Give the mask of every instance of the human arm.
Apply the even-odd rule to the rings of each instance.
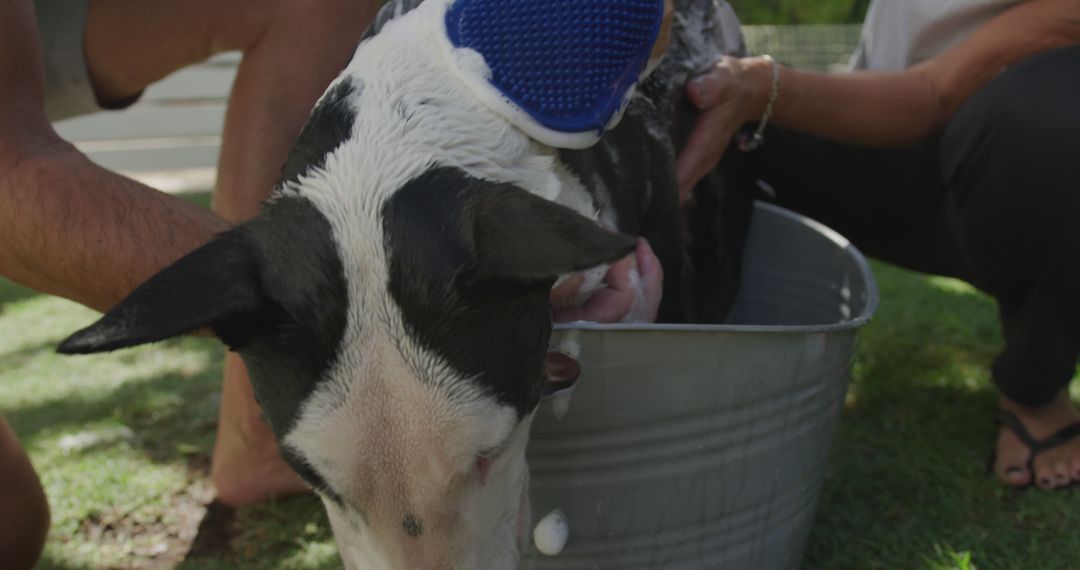
[[[1007,66],[1034,54],[1080,42],[1080,0],[1034,0],[1018,5],[999,15],[954,47],[929,60],[902,71],[826,74],[783,68],[772,123],[840,142],[870,146],[900,146],[913,143],[941,129],[958,109],[970,97]],[[742,125],[760,119],[771,92],[771,65],[759,58],[724,58],[717,66],[688,85],[688,96],[701,111],[697,126],[679,160],[680,189],[685,197],[694,184],[717,164],[731,138]]]
[[[0,0],[0,120],[0,275],[43,292],[63,296],[99,310],[108,309],[146,278],[228,227],[227,223],[205,210],[102,169],[56,135],[44,113],[44,71],[31,0]]]

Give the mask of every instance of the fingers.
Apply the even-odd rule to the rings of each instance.
[[[556,310],[553,316],[554,321],[560,323],[579,321],[607,323],[625,322],[629,320],[636,322],[655,322],[662,297],[663,279],[663,270],[660,262],[646,239],[639,238],[636,252],[612,264],[606,276],[607,287],[596,293],[581,307],[572,307]]]
[[[730,140],[738,126],[725,124],[724,116],[712,113],[706,113],[698,117],[694,128],[677,160],[676,165],[680,204],[685,203],[696,184],[717,166],[726,150]]]
[[[575,296],[585,281],[585,277],[583,273],[578,272],[570,275],[563,280],[557,287],[553,288],[550,294],[550,300],[553,306],[559,307]]]
[[[631,254],[613,263],[610,267],[605,280],[607,287],[611,289],[625,290],[630,289],[634,286],[633,280],[631,276],[631,272],[637,269],[637,261],[636,254]]]
[[[737,58],[730,56],[723,56],[709,71],[695,78],[688,83],[686,91],[690,101],[700,110],[705,111],[720,103],[720,94],[732,84],[731,66],[737,63]]]
[[[703,111],[707,110],[716,104],[717,95],[720,90],[719,81],[713,70],[692,80],[687,85],[686,92],[691,103],[698,109]]]
[[[553,312],[553,321],[557,323],[565,323],[581,321],[604,323],[613,323],[621,321],[623,316],[629,311],[633,304],[634,294],[630,291],[607,288],[601,290],[592,296],[583,306],[560,309]]]
[[[554,321],[560,323],[580,321],[607,323],[619,322],[632,309],[637,293],[630,274],[636,265],[636,256],[630,255],[612,264],[607,275],[607,287],[597,292],[582,307],[571,307],[555,311],[553,317]]]
[[[708,72],[690,81],[686,88],[688,98],[701,111],[689,138],[677,161],[677,169],[680,203],[685,203],[695,185],[718,165],[732,137],[743,121],[740,117],[740,102],[736,96],[738,90],[732,70],[738,65],[738,59],[726,55]]]
[[[655,322],[663,292],[663,270],[660,262],[646,239],[639,238],[636,254],[637,264],[641,279],[645,300],[645,322]]]

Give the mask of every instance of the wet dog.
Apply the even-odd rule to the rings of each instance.
[[[106,351],[164,339],[208,327],[245,361],[258,399],[289,463],[323,499],[347,568],[500,569],[515,567],[528,535],[528,474],[524,453],[530,425],[545,383],[545,361],[552,329],[549,293],[560,276],[603,266],[634,251],[637,236],[647,237],[664,266],[665,277],[661,321],[721,321],[734,295],[742,237],[750,216],[750,201],[716,173],[700,183],[687,218],[678,203],[674,160],[695,119],[683,97],[685,81],[724,54],[743,50],[730,8],[710,0],[677,1],[668,57],[637,88],[619,124],[595,146],[581,150],[558,150],[539,143],[479,102],[461,85],[418,30],[445,10],[450,0],[400,0],[386,5],[346,68],[318,102],[284,168],[282,178],[260,216],[220,236],[150,279],[98,322],[68,339],[60,349],[68,354]]]

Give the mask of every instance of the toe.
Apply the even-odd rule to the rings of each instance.
[[[1037,455],[1033,463],[1033,470],[1034,484],[1044,490],[1050,490],[1054,488],[1055,484],[1054,466],[1049,460],[1049,454],[1044,454]]]
[[[1064,449],[1064,458],[1071,483],[1080,482],[1080,440],[1074,439],[1067,443]]]
[[[1021,467],[1012,466],[1004,468],[999,477],[1003,482],[1012,487],[1025,487],[1031,484],[1031,475],[1027,470]]]
[[[1001,430],[997,444],[995,472],[1000,480],[1007,485],[1015,487],[1024,487],[1030,485],[1032,481],[1032,475],[1026,467],[1029,454],[1027,447],[1018,439],[1014,433],[1008,430]]]
[[[1031,451],[1015,433],[1005,426],[999,436],[997,451],[998,463],[995,468],[1002,481],[1012,485],[1025,481],[1031,481],[1040,488],[1049,490],[1070,485],[1074,481],[1080,482],[1080,437],[1064,442],[1050,444],[1049,438],[1069,424],[1080,420],[1080,413],[1069,400],[1067,392],[1063,391],[1050,403],[1036,408],[1026,407],[1003,397],[1001,401],[1002,408],[1013,414],[1020,425],[1012,428],[1029,433],[1032,440],[1048,442],[1038,447],[1043,449],[1031,460]]]
[[[1055,463],[1054,472],[1054,484],[1055,488],[1059,487],[1063,487],[1069,484],[1072,479],[1070,472],[1068,461],[1064,458],[1062,458]]]
[[[1041,488],[1054,489],[1068,486],[1072,481],[1072,456],[1069,452],[1071,445],[1047,450],[1037,456],[1034,465],[1037,483]]]

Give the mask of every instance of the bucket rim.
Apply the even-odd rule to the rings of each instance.
[[[879,293],[873,273],[868,261],[858,248],[836,231],[815,220],[774,204],[759,201],[755,203],[755,213],[762,211],[785,218],[809,228],[835,244],[837,248],[853,259],[866,285],[867,302],[859,315],[839,322],[803,325],[702,324],[640,323],[627,323],[605,324],[582,321],[556,324],[555,331],[628,332],[738,333],[787,333],[794,334],[838,332],[858,329],[866,325],[876,312],[879,302]]]

